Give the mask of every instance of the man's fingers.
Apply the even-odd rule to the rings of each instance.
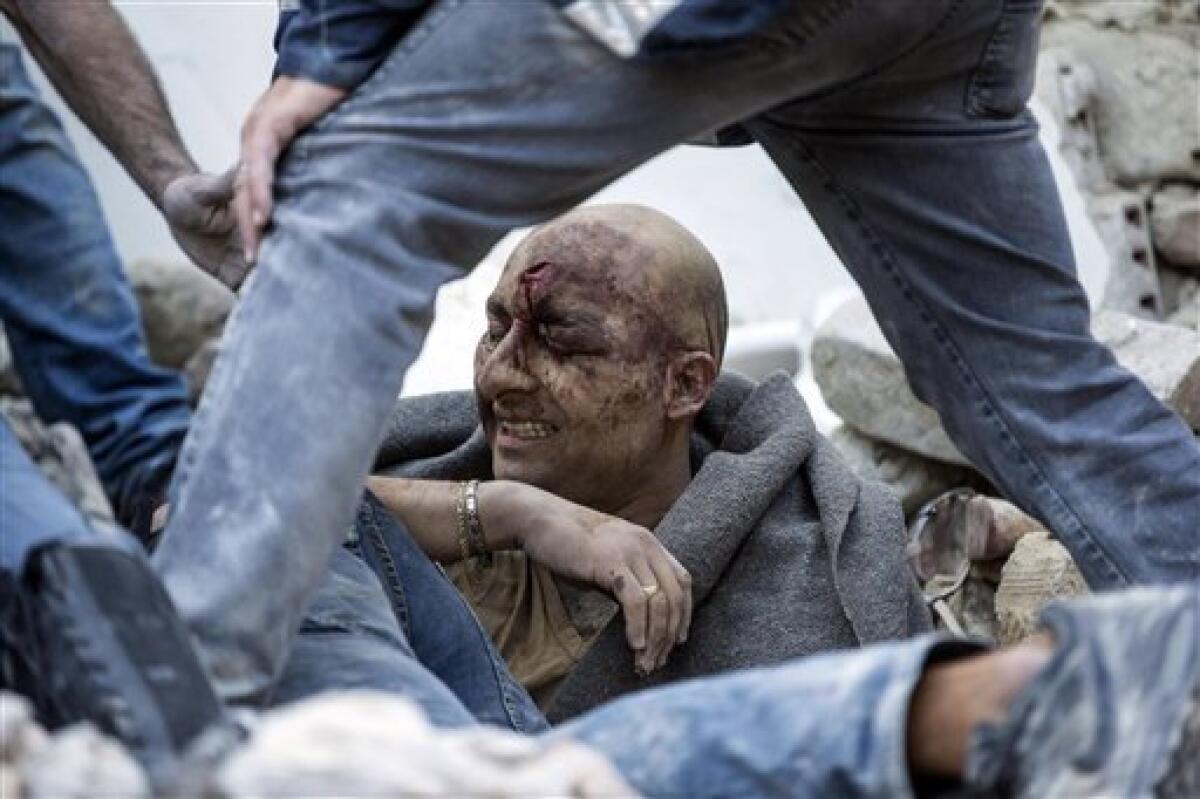
[[[256,256],[258,245],[257,234],[252,221],[250,193],[245,170],[241,170],[239,175],[235,192],[234,208],[238,231],[243,245],[243,257],[247,264],[253,264]]]
[[[635,653],[635,663],[640,664],[637,658],[642,653],[646,646],[647,598],[634,574],[627,568],[623,568],[612,578],[612,592],[621,605],[625,620],[627,643]]]
[[[640,665],[642,672],[647,674],[654,670],[668,642],[668,627],[670,617],[668,587],[662,585],[647,559],[639,556],[632,565],[632,570],[640,585],[639,589],[647,598],[647,622],[646,645],[640,659]]]
[[[661,555],[650,559],[650,564],[660,589],[651,602],[651,617],[653,618],[657,603],[665,608],[666,624],[663,637],[656,653],[655,668],[660,668],[664,665],[671,650],[677,642],[680,627],[683,621],[684,603],[683,590],[679,583],[672,559],[664,550]],[[660,595],[662,600],[658,601]]]
[[[676,643],[683,644],[688,640],[693,610],[692,581],[690,573],[672,557],[676,575],[682,590],[683,598],[683,606],[681,616],[681,624],[677,634]]]

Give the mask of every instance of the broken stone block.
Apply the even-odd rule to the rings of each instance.
[[[1137,375],[1157,397],[1179,414],[1193,430],[1200,429],[1200,334],[1177,326],[1138,319],[1110,311],[1101,311],[1093,317],[1092,330],[1094,336],[1113,351],[1119,363]]]
[[[1200,271],[1200,190],[1194,187],[1175,184],[1164,187],[1152,197],[1152,225],[1154,245],[1166,260],[1176,266]]]
[[[843,424],[831,433],[830,438],[852,470],[861,478],[883,483],[891,488],[899,497],[906,518],[911,517],[928,501],[954,488],[978,484],[980,478],[970,469],[924,458],[911,452],[868,437]]]
[[[631,795],[631,790],[603,756],[584,745],[568,741],[547,744],[538,739],[487,726],[458,730],[437,729],[430,725],[419,708],[406,698],[379,692],[361,690],[326,693],[266,712],[246,744],[221,764],[212,785],[213,795],[265,797],[304,796],[458,796],[514,797],[547,796],[598,797]]]
[[[70,423],[60,422],[47,426],[37,416],[28,400],[0,396],[0,419],[4,420],[29,456],[51,483],[68,497],[87,518],[97,522],[113,522],[114,515],[82,437]]]
[[[1088,203],[1088,211],[1111,259],[1110,267],[1101,303],[1101,307],[1151,319],[1162,318],[1163,304],[1154,247],[1151,238],[1148,207],[1144,198],[1138,192],[1107,192],[1090,196]]]
[[[220,335],[234,302],[234,294],[221,283],[191,265],[147,260],[134,263],[129,269],[129,277],[136,293],[140,307],[143,327],[151,357],[157,363],[180,370],[205,341]]]
[[[1200,280],[1184,287],[1178,292],[1176,308],[1167,319],[1168,323],[1200,332]]]
[[[816,333],[812,346],[813,374],[826,404],[848,424],[869,437],[936,460],[960,466],[970,465],[948,438],[935,411],[913,395],[901,366],[875,321],[864,299],[856,297],[837,310]]]
[[[57,731],[42,748],[22,762],[17,769],[22,787],[20,796],[32,799],[83,799],[99,796],[138,798],[152,796],[145,774],[126,749],[114,739],[105,736],[89,723],[85,722]]]
[[[1200,4],[1195,0],[1142,0],[1134,2],[1130,0],[1050,0],[1047,7],[1047,17],[1052,20],[1074,17],[1082,18],[1102,27],[1116,27],[1128,31],[1168,24],[1184,26],[1200,22]]]
[[[1014,644],[1037,632],[1040,611],[1052,600],[1088,593],[1086,583],[1066,549],[1046,532],[1030,532],[1021,538],[1001,572],[1001,580],[995,596],[998,641],[1004,646]]]
[[[816,333],[812,346],[813,375],[827,405],[847,424],[866,436],[933,459],[962,466],[970,465],[949,440],[935,411],[914,397],[898,359],[891,350],[863,298],[855,298],[838,309]],[[1138,319],[1113,311],[1100,311],[1093,319],[1092,332],[1098,340],[1112,349],[1119,363],[1143,380],[1155,395],[1171,407],[1194,429],[1200,429],[1200,334],[1177,326]]]
[[[1200,144],[1196,137],[1200,126],[1200,105],[1195,100],[1200,77],[1200,59],[1196,59],[1195,44],[1186,37],[1165,32],[1159,28],[1144,28],[1128,31],[1113,27],[1099,27],[1083,19],[1066,19],[1044,26],[1041,43],[1046,50],[1066,50],[1059,60],[1086,64],[1095,75],[1094,94],[1089,108],[1108,178],[1120,187],[1130,188],[1165,179],[1192,181],[1200,179]],[[1129,8],[1144,4],[1126,3]]]

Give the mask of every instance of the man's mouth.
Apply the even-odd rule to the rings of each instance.
[[[502,435],[520,440],[535,440],[548,438],[558,431],[557,427],[549,423],[533,421],[498,420],[498,432]]]

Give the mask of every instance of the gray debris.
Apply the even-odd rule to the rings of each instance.
[[[1043,607],[1053,599],[1079,595],[1087,592],[1086,583],[1066,549],[1046,532],[1030,532],[1022,537],[1002,570],[1000,583],[995,596],[995,610],[997,622],[997,639],[1003,646],[1019,642],[1037,631],[1038,616]]]
[[[864,300],[859,298],[846,303],[818,330],[812,345],[813,373],[826,404],[849,425],[871,438],[938,461],[964,466],[968,464],[947,437],[936,412],[913,395],[900,364],[875,323]],[[1092,331],[1099,341],[1112,349],[1119,363],[1137,375],[1157,397],[1174,409],[1193,429],[1200,429],[1200,334],[1174,325],[1139,319],[1113,311],[1101,311],[1093,320]]]
[[[150,356],[159,364],[180,369],[206,341],[220,335],[234,302],[234,294],[216,280],[190,265],[152,261],[138,261],[129,268],[129,276],[137,295]]]
[[[61,491],[91,520],[101,522],[112,522],[114,515],[80,434],[74,427],[62,421],[48,426],[41,423],[28,400],[0,397],[0,418],[7,422],[18,440],[34,462],[54,485]]]
[[[1200,190],[1193,186],[1173,184],[1164,187],[1153,195],[1151,215],[1154,245],[1162,256],[1173,266],[1200,271]]]
[[[1109,180],[1126,189],[1165,179],[1188,181],[1200,180],[1200,105],[1195,100],[1200,71],[1194,43],[1184,37],[1155,28],[1127,31],[1114,27],[1099,27],[1084,20],[1067,20],[1044,27],[1043,47],[1058,52],[1062,63],[1086,65],[1094,76],[1089,110]],[[1147,4],[1123,3],[1129,7]]]
[[[935,461],[871,438],[847,426],[839,426],[829,437],[855,473],[862,478],[881,482],[890,487],[900,498],[906,519],[911,517],[928,501],[951,489],[961,486],[978,484],[981,478],[968,468]]]
[[[857,298],[840,307],[817,332],[812,345],[813,374],[826,404],[848,424],[869,437],[936,460],[960,466],[970,465],[948,438],[935,411],[913,395],[901,366],[875,321],[864,299]]]
[[[1200,428],[1200,334],[1174,325],[1137,319],[1111,311],[1102,311],[1093,318],[1092,330],[1097,339],[1112,349],[1120,364],[1136,374],[1157,397],[1173,409],[1195,430]]]

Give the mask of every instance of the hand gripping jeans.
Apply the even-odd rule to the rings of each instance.
[[[864,290],[919,394],[936,407],[957,444],[1011,499],[1050,525],[1095,588],[1195,578],[1200,570],[1200,452],[1185,426],[1090,337],[1085,297],[1076,279],[1061,207],[1025,101],[1031,89],[1041,0],[808,0],[786,4],[771,23],[741,43],[691,56],[619,60],[542,2],[484,3],[441,0],[350,98],[296,140],[278,169],[273,229],[231,325],[176,473],[174,514],[157,557],[169,589],[197,636],[220,687],[230,697],[260,696],[278,672],[304,609],[344,532],[405,371],[423,343],[438,286],[468,270],[508,229],[549,219],[669,146],[744,120],[791,182]]]
[[[44,422],[68,421],[80,431],[118,517],[129,524],[153,512],[148,505],[162,496],[191,415],[182,378],[151,363],[145,349],[137,306],[113,245],[96,195],[60,124],[30,83],[17,46],[0,41],[0,315],[12,348],[14,364],[30,399]]]

